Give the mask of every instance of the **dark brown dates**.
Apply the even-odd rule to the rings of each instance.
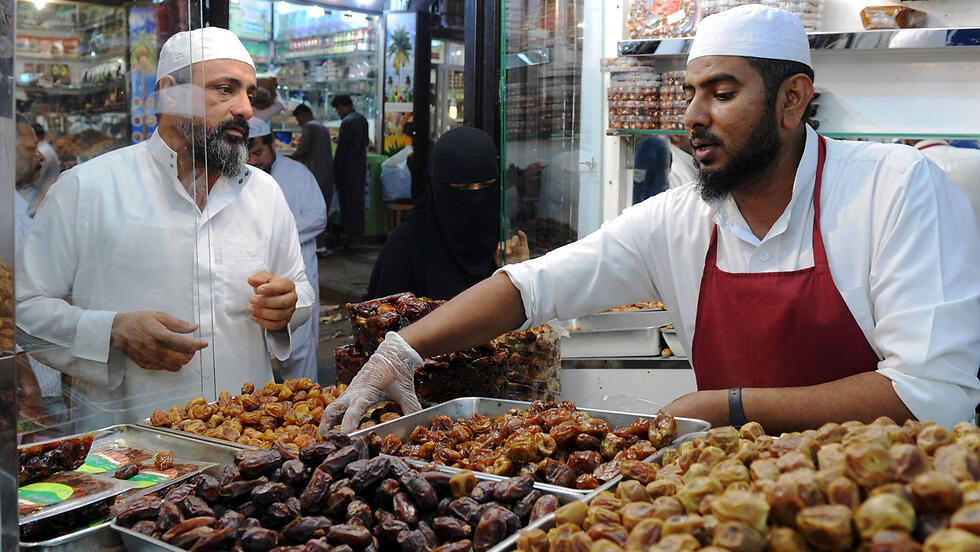
[[[247,528],[242,535],[240,540],[242,548],[245,552],[263,552],[274,548],[280,535],[275,531],[258,527]]]
[[[335,525],[330,528],[327,535],[328,542],[335,545],[347,545],[356,550],[364,549],[372,540],[371,532],[363,526],[351,524],[343,524],[341,525]]]
[[[432,528],[437,535],[444,540],[453,541],[464,539],[469,537],[472,533],[472,529],[470,525],[456,518],[447,516],[437,517],[433,520]]]
[[[309,540],[326,536],[327,532],[332,526],[328,518],[320,516],[306,516],[302,517],[298,517],[289,522],[282,530],[282,536],[287,540],[296,544],[304,544]]]
[[[499,481],[495,484],[494,491],[494,498],[501,502],[514,502],[528,495],[533,489],[534,479],[530,476],[520,476]]]
[[[259,450],[247,449],[238,452],[235,456],[235,464],[243,478],[248,479],[254,479],[269,474],[282,464],[282,456],[277,450]]]
[[[281,467],[281,481],[287,485],[299,488],[303,487],[310,481],[310,468],[299,459],[285,461]]]
[[[305,490],[302,493],[300,497],[301,511],[308,514],[317,513],[322,506],[332,480],[330,475],[320,470],[315,470],[311,479]]]

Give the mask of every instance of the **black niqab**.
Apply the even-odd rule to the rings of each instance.
[[[433,179],[406,222],[392,232],[374,266],[368,292],[371,298],[407,291],[434,299],[449,299],[489,276],[495,269],[494,255],[499,237],[500,191],[498,182],[476,190],[461,189],[450,185],[484,182],[496,179],[498,170],[495,145],[489,135],[480,130],[469,127],[462,127],[446,132],[432,148],[430,173]]]

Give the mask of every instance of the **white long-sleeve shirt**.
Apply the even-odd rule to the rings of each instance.
[[[277,155],[270,169],[271,174],[280,186],[287,203],[295,219],[307,281],[313,286],[314,296],[313,308],[309,320],[293,332],[293,349],[290,358],[279,365],[283,378],[309,378],[317,382],[317,347],[319,316],[319,281],[315,238],[325,229],[327,222],[327,211],[325,201],[314,176],[305,165],[282,155]]]
[[[671,155],[671,163],[668,176],[669,188],[677,188],[694,182],[697,178],[697,166],[693,157],[688,153],[669,142],[668,143],[668,148]]]
[[[821,226],[832,276],[842,297],[880,359],[877,371],[892,380],[894,390],[916,417],[949,426],[972,417],[980,396],[980,241],[976,220],[963,194],[939,168],[914,149],[902,146],[829,140],[821,193]],[[808,127],[805,151],[798,168],[790,204],[761,241],[753,234],[730,196],[706,204],[692,185],[670,190],[630,208],[589,236],[534,260],[502,268],[521,292],[529,327],[554,319],[567,319],[638,301],[656,299],[664,302],[687,350],[691,350],[704,259],[714,223],[718,226],[718,268],[736,273],[798,270],[812,266],[812,198],[817,162],[817,134]],[[827,363],[848,351],[828,351]]]
[[[77,430],[146,416],[156,407],[167,408],[200,394],[213,401],[220,390],[238,390],[245,380],[260,384],[272,378],[266,342],[280,360],[290,353],[290,331],[267,332],[251,320],[246,308],[254,292],[246,279],[262,270],[294,280],[299,301],[288,330],[297,328],[309,318],[314,293],[305,276],[294,219],[278,185],[268,174],[247,166],[238,177],[217,179],[202,212],[177,177],[177,156],[157,133],[145,142],[102,155],[63,174],[50,191],[26,237],[16,267],[17,325],[27,333],[55,345],[49,350],[31,352],[47,364],[75,377],[73,418],[92,417],[76,425]],[[158,310],[201,325],[192,336],[210,343],[177,373],[144,370],[109,345],[111,325],[117,312]]]
[[[970,202],[976,216],[980,219],[980,150],[955,147],[943,141],[935,140],[924,140],[916,143],[915,147],[947,173],[966,195]]]

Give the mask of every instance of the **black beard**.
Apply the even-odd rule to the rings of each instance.
[[[761,118],[748,137],[745,149],[735,154],[726,166],[717,170],[706,170],[698,163],[698,181],[697,186],[703,200],[708,201],[723,197],[732,191],[742,186],[748,181],[767,170],[773,165],[782,146],[782,141],[777,131],[777,121],[774,107],[768,105]],[[703,130],[694,130],[690,136],[691,140],[699,139],[717,143],[720,141],[714,136]]]
[[[228,177],[236,176],[241,172],[248,157],[246,145],[249,131],[247,120],[240,116],[225,121],[215,128],[205,126],[203,132],[189,119],[179,119],[177,128],[192,142],[195,159],[202,163],[205,159],[208,167],[217,171],[220,175]],[[237,130],[243,134],[242,138],[235,137],[225,134],[230,129]]]

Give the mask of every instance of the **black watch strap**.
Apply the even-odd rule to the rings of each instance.
[[[736,428],[739,428],[747,422],[744,411],[742,401],[742,387],[729,389],[729,405],[730,425]]]

